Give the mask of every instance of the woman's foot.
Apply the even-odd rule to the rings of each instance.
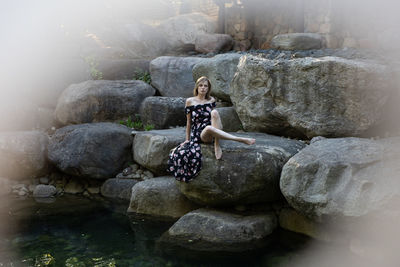
[[[241,138],[240,142],[244,143],[248,145],[252,145],[254,144],[256,140],[253,138]]]
[[[219,144],[220,143],[215,142],[214,145],[215,152],[215,156],[217,160],[221,159],[222,155],[222,150]]]

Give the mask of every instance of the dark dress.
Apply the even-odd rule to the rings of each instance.
[[[190,141],[173,149],[169,156],[168,165],[168,171],[174,175],[177,180],[185,182],[188,182],[199,174],[202,166],[201,140],[200,135],[202,131],[207,125],[211,125],[211,112],[216,106],[215,102],[208,103],[185,107],[185,113],[191,115],[191,130]]]

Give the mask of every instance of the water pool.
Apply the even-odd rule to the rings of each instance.
[[[294,260],[307,243],[309,239],[279,230],[280,239],[286,242],[276,242],[264,250],[249,254],[233,255],[195,255],[180,251],[165,253],[156,246],[157,239],[171,226],[173,222],[165,222],[130,216],[125,213],[127,204],[122,202],[118,204],[75,196],[64,196],[52,202],[38,202],[31,198],[23,199],[9,199],[1,201],[0,208],[0,266],[280,266]]]

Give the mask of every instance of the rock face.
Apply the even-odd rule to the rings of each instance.
[[[287,34],[276,35],[271,41],[271,47],[276,49],[287,50],[301,50],[318,49],[322,49],[323,38],[321,35],[313,33],[291,33]]]
[[[81,83],[72,85],[65,89],[61,95],[58,102],[55,114],[58,121],[63,125],[95,122],[108,121],[114,121],[127,118],[139,112],[141,102],[147,97],[155,95],[155,90],[148,84],[142,81],[134,80],[124,80],[114,81],[98,80],[94,81],[92,80]]]
[[[184,111],[185,99],[180,97],[158,97],[147,97],[143,102],[141,106],[140,112],[140,116],[142,121],[144,125],[148,124],[154,125],[155,129],[164,129],[175,126],[186,126],[186,117]]]
[[[161,23],[158,29],[163,33],[167,40],[170,48],[175,51],[184,49],[186,47],[190,46],[194,49],[195,42],[197,35],[205,33],[215,33],[217,26],[217,22],[206,15],[202,13],[191,13],[173,17]]]
[[[310,138],[318,135],[330,137],[356,136],[360,135],[379,122],[390,91],[388,79],[390,74],[385,66],[374,63],[369,63],[335,57],[305,58],[286,60],[270,60],[252,56],[243,56],[238,66],[238,70],[232,82],[232,88],[231,98],[245,131],[258,131],[276,134]]]
[[[134,139],[133,146],[133,153],[135,162],[146,168],[150,170],[156,174],[161,176],[167,174],[167,165],[168,157],[170,150],[185,140],[185,132],[184,128],[174,128],[176,129],[160,130],[156,130],[145,132],[140,132],[136,134]]]
[[[193,80],[192,70],[195,65],[208,59],[193,57],[180,57],[162,56],[164,57],[159,57],[151,61],[150,66],[150,72],[152,80],[152,86],[158,89],[162,96],[175,97],[189,97],[193,96],[193,91],[195,84]]]
[[[137,73],[144,73],[149,72],[149,68],[150,60],[140,59],[102,59],[104,60],[99,60],[97,68],[102,74],[102,79],[107,80],[128,80],[135,79]]]
[[[165,243],[169,246],[174,245],[192,250],[205,251],[216,251],[235,252],[251,250],[260,245],[261,241],[271,234],[277,226],[277,220],[275,215],[271,213],[259,215],[244,216],[208,209],[198,209],[187,214],[180,218],[161,238],[160,242]]]
[[[132,189],[132,196],[130,202],[128,212],[132,212],[154,216],[167,217],[176,219],[197,208],[197,206],[195,205],[182,195],[175,183],[175,179],[172,177],[158,177],[137,183]]]
[[[163,54],[168,50],[168,46],[164,45],[168,42],[164,37],[162,32],[158,29],[149,25],[137,22],[136,23],[126,24],[121,27],[116,27],[115,37],[118,38],[121,43],[125,54],[131,58],[152,59]]]
[[[20,132],[6,132],[0,133],[0,176],[8,178],[18,179],[22,179],[40,177],[46,174],[48,169],[46,154],[48,143],[48,137],[46,134],[36,131],[22,131]]]
[[[398,213],[396,206],[400,195],[399,175],[400,171],[398,163],[400,158],[400,138],[394,138],[382,139],[377,141],[357,138],[340,138],[338,139],[325,139],[314,142],[289,160],[285,165],[282,171],[280,187],[283,194],[291,206],[304,215],[319,222],[332,221],[336,219],[352,219],[379,212],[390,214],[390,212]]]
[[[213,57],[196,64],[193,68],[193,77],[195,81],[202,76],[206,76],[209,78],[212,85],[212,90],[211,94],[227,102],[231,102],[230,95],[230,84],[233,78],[236,71],[239,60],[242,55],[234,53],[229,53],[218,55]]]
[[[195,50],[201,53],[210,53],[225,52],[230,51],[233,45],[233,40],[231,36],[227,34],[198,34],[195,40]]]
[[[220,116],[224,131],[233,132],[238,131],[243,129],[242,125],[238,116],[234,108],[232,107],[222,107],[220,108],[216,108]]]
[[[123,179],[113,178],[105,181],[101,188],[101,193],[104,197],[122,200],[127,201],[129,201],[131,198],[132,187],[140,181],[139,179]]]
[[[99,179],[106,179],[115,176],[127,163],[132,162],[132,156],[131,152],[132,142],[131,130],[127,127],[118,124],[108,123],[90,123],[92,124],[72,125],[61,128],[57,130],[50,140],[48,151],[48,159],[62,171],[68,174],[83,177],[87,177]]]
[[[256,144],[251,146],[236,142],[223,140],[221,143],[223,154],[221,159],[217,161],[215,158],[213,145],[208,145],[202,144],[202,151],[203,157],[202,161],[203,167],[199,174],[194,180],[189,183],[178,183],[181,191],[188,198],[199,204],[216,206],[219,205],[231,205],[262,202],[279,200],[282,197],[279,189],[279,179],[281,170],[284,164],[305,145],[301,142],[264,134],[251,133],[241,134],[234,134],[245,137],[252,137],[256,139]]]

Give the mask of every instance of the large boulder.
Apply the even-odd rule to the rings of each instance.
[[[138,132],[135,136],[133,144],[133,153],[135,162],[148,169],[159,176],[167,174],[167,166],[168,156],[171,149],[175,147],[181,143],[185,140],[185,128],[174,128],[176,129],[160,130],[156,130],[144,132]]]
[[[220,116],[221,121],[223,128],[223,130],[229,132],[233,132],[238,131],[243,129],[241,122],[234,108],[235,107],[219,107],[221,108],[216,108]]]
[[[132,187],[142,180],[138,179],[127,179],[113,178],[111,179],[107,179],[103,184],[101,188],[101,195],[108,198],[125,201],[129,201],[131,198]]]
[[[48,148],[48,158],[58,168],[65,173],[81,177],[86,177],[98,179],[106,179],[114,176],[125,166],[132,161],[132,153],[131,155],[132,142],[131,129],[122,125],[110,123],[90,123],[92,124],[71,125],[58,129],[51,138]]]
[[[217,24],[216,20],[202,13],[192,13],[188,14],[185,14],[173,17],[166,20],[159,25],[158,28],[164,35],[167,40],[169,48],[175,51],[180,51],[186,49],[186,47],[191,47],[192,50],[194,50],[196,37],[200,34],[208,33],[212,33],[216,32]]]
[[[258,133],[245,133],[239,134],[235,133],[235,135],[246,137],[251,137],[256,139],[256,144],[249,146],[238,142],[221,140],[221,145],[223,153],[220,160],[215,159],[214,149],[213,145],[207,144],[202,144],[202,169],[197,177],[189,183],[178,182],[180,189],[185,196],[191,200],[199,204],[215,206],[220,205],[231,205],[262,202],[279,200],[282,197],[279,189],[279,180],[282,167],[291,157],[304,147],[303,143],[299,141]]]
[[[193,67],[197,64],[208,59],[196,57],[179,57],[163,56],[155,59],[151,61],[150,66],[150,72],[152,80],[151,85],[157,88],[162,96],[177,97],[189,97],[193,96],[193,91],[195,84],[192,73]]]
[[[233,39],[230,35],[226,34],[198,34],[195,40],[195,50],[201,53],[212,53],[225,52],[231,50],[231,49],[233,45]]]
[[[291,33],[287,34],[283,34],[277,35],[271,40],[271,47],[276,49],[287,50],[302,50],[317,49],[321,49],[323,44],[323,38],[320,34],[312,33]]]
[[[159,242],[168,246],[175,246],[186,249],[198,251],[223,252],[235,252],[248,251],[256,248],[262,245],[267,237],[272,233],[277,226],[277,221],[276,216],[272,213],[253,215],[241,215],[208,209],[198,209],[187,214],[182,217],[160,238]]]
[[[6,132],[0,133],[0,176],[3,177],[17,179],[23,179],[40,177],[48,173],[48,165],[46,156],[47,148],[49,140],[47,135],[38,131],[22,131],[18,132]]]
[[[166,217],[176,219],[193,210],[198,207],[181,194],[175,182],[175,178],[166,176],[168,177],[159,177],[146,180],[136,184],[132,189],[130,204],[127,212],[134,212],[136,213],[159,217]]]
[[[115,121],[125,119],[134,114],[139,113],[140,104],[146,97],[155,95],[155,89],[145,82],[137,80],[120,80],[116,81],[100,80],[91,80],[81,83],[72,85],[65,89],[59,99],[55,113],[58,121],[63,125],[107,121]]]
[[[291,206],[305,216],[319,222],[333,222],[337,220],[351,220],[378,213],[385,214],[385,218],[391,214],[398,214],[398,199],[400,199],[400,182],[398,178],[400,174],[399,164],[400,154],[400,137],[377,140],[354,138],[324,139],[314,142],[290,159],[283,168],[280,183],[281,191]]]
[[[230,95],[230,84],[233,78],[236,71],[239,60],[242,55],[235,53],[228,53],[224,54],[221,54],[208,59],[198,63],[193,67],[193,77],[195,81],[202,76],[206,76],[209,78],[212,85],[212,89],[211,94],[227,102],[231,102]]]
[[[390,92],[389,80],[390,74],[386,66],[375,63],[332,57],[310,58],[271,60],[249,55],[242,57],[238,66],[238,70],[232,82],[231,99],[245,130],[272,133],[282,135],[302,137],[326,136],[331,137],[356,136],[360,135],[379,122]]]
[[[153,125],[157,129],[165,129],[170,127],[179,126],[186,126],[186,117],[184,111],[185,99],[180,97],[161,97],[155,96],[153,97],[147,97],[143,102],[140,109],[140,117],[144,125]]]

